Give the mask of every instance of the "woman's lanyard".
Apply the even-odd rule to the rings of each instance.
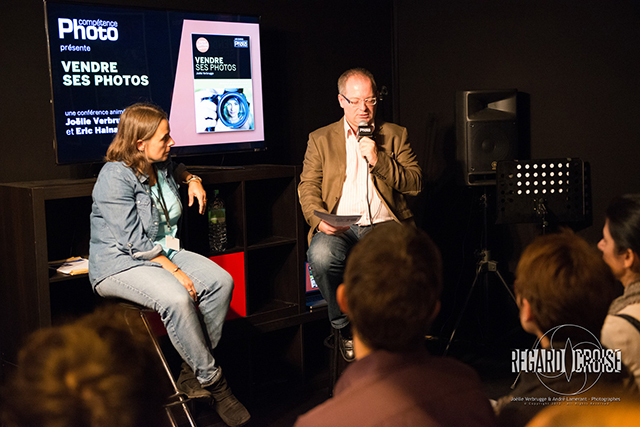
[[[159,176],[157,170],[154,165],[154,169],[156,176],[156,181],[158,193],[159,198],[158,196],[157,200],[163,211],[169,232],[171,232],[171,228],[169,214],[165,199],[164,200],[161,183],[159,181]]]
[[[171,233],[172,231],[170,223],[169,213],[166,202],[163,195],[161,182],[160,184],[159,179],[159,175],[157,169],[154,164],[153,168],[156,175],[156,184],[158,191],[158,196],[157,200],[163,211],[165,216],[165,220],[168,228],[169,233],[165,237],[165,241],[167,248],[172,249],[177,251],[180,250],[180,242],[178,238],[172,236]]]

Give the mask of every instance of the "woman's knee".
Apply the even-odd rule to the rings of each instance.
[[[207,274],[203,282],[203,286],[209,291],[214,292],[212,293],[221,292],[229,295],[233,292],[234,286],[234,281],[230,273],[225,270],[221,268],[216,266],[216,268],[211,270],[209,274]]]
[[[169,299],[164,302],[166,310],[170,312],[177,313],[186,313],[195,308],[194,301],[189,293],[185,291],[185,292],[176,293]]]
[[[224,290],[228,293],[231,294],[234,288],[234,281],[230,273],[223,269],[217,280],[219,288]]]

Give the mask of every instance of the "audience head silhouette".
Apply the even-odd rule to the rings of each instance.
[[[578,325],[588,330],[597,337],[611,302],[616,297],[616,285],[610,270],[602,260],[600,254],[585,241],[568,228],[561,232],[537,237],[524,251],[517,266],[514,288],[520,309],[521,324],[525,330],[539,337],[556,326],[567,324]]]
[[[109,306],[68,325],[41,329],[33,333],[20,351],[17,370],[4,391],[5,410],[4,415],[5,426],[74,427],[111,427],[157,426],[161,421],[163,402],[168,394],[158,366],[158,359],[151,348],[148,336],[135,324],[127,325],[124,315],[116,306]]]
[[[424,345],[424,338],[430,325],[437,314],[440,306],[439,300],[442,288],[442,265],[440,252],[427,234],[420,230],[393,222],[389,222],[378,226],[371,232],[362,238],[349,255],[344,276],[344,284],[338,290],[339,301],[348,315],[361,341],[372,349],[384,349],[390,351],[402,351],[413,350]]]

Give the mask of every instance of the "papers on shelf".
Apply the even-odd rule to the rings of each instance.
[[[64,261],[63,263],[57,270],[59,273],[71,275],[85,274],[88,273],[88,260],[80,257],[73,257]]]
[[[314,213],[317,217],[335,227],[346,227],[356,223],[361,217],[361,215],[339,215],[331,214],[314,210]]]

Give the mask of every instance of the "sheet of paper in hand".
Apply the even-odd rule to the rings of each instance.
[[[317,217],[335,227],[344,227],[349,226],[356,223],[361,217],[361,215],[339,215],[331,214],[314,210],[314,213]]]

